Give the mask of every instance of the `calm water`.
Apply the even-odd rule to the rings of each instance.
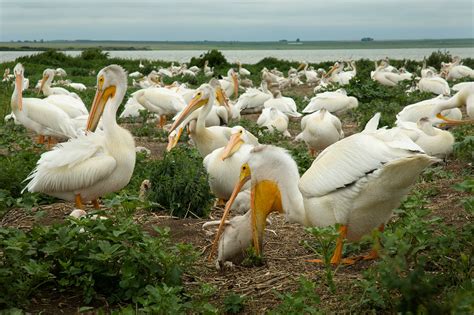
[[[342,49],[332,50],[223,50],[222,52],[229,61],[234,62],[238,60],[243,63],[252,64],[257,62],[266,57],[275,57],[281,59],[296,61],[318,62],[339,60],[358,59],[365,58],[373,60],[377,60],[387,57],[397,59],[407,59],[422,60],[424,56],[428,56],[438,48],[415,48],[405,49],[358,49],[346,50]],[[181,62],[188,62],[191,57],[196,57],[206,51],[194,50],[185,50],[177,51],[166,50],[162,51],[108,51],[111,57],[128,58],[132,59],[176,61]],[[0,53],[0,62],[12,61],[19,57],[40,53],[36,51],[5,51]],[[462,58],[470,57],[474,57],[474,47],[469,48],[453,48],[447,49],[452,55],[456,55]],[[73,56],[79,55],[81,51],[64,51],[65,54]]]

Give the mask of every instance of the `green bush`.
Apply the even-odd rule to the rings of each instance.
[[[192,57],[190,61],[190,66],[197,66],[201,69],[203,67],[206,60],[210,61],[209,62],[208,66],[211,67],[222,68],[220,67],[228,66],[229,64],[224,56],[219,50],[213,49],[205,53],[200,55],[199,57]]]
[[[107,60],[109,55],[110,54],[106,52],[102,52],[102,50],[98,48],[89,48],[87,49],[86,49],[81,52],[80,58],[90,61],[91,60]]]
[[[283,314],[287,315],[306,314],[324,314],[318,307],[320,303],[320,297],[315,293],[316,284],[311,281],[304,278],[305,277],[300,277],[299,282],[299,287],[297,291],[293,293],[287,293],[283,294],[277,293],[277,296],[282,302],[274,309],[267,313],[271,315]]]
[[[139,298],[146,294],[148,285],[161,285],[176,286],[180,285],[182,272],[197,257],[189,245],[171,245],[167,230],[155,228],[156,236],[151,236],[145,232],[129,218],[114,217],[109,219],[71,219],[62,224],[51,226],[34,226],[32,230],[26,232],[12,228],[0,228],[0,266],[0,306],[26,306],[29,299],[40,291],[44,292],[51,288],[56,288],[62,291],[75,289],[82,291],[83,302],[87,304],[100,296],[106,296],[110,303],[126,301],[138,302]]]
[[[431,66],[435,68],[436,69],[440,69],[441,67],[441,63],[444,62],[451,62],[452,58],[452,56],[447,50],[443,51],[439,50],[432,53],[431,54],[426,60],[426,62],[427,66]]]
[[[178,146],[178,147],[165,154],[162,160],[157,162],[151,173],[152,188],[147,196],[149,201],[156,203],[168,210],[172,216],[185,217],[192,215],[199,217],[207,216],[213,199],[213,196],[210,191],[207,174],[202,164],[202,159],[196,150],[191,148]]]

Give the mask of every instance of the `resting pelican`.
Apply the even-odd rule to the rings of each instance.
[[[186,104],[182,96],[175,92],[169,89],[165,88],[155,87],[139,90],[133,93],[132,95],[138,103],[147,109],[151,112],[158,114],[160,118],[159,126],[162,128],[165,124],[167,115],[175,115],[179,112],[182,111]]]
[[[402,122],[404,121],[397,122],[397,127],[408,136],[409,136],[411,140],[421,147],[426,154],[440,158],[445,158],[452,153],[455,140],[453,135],[448,131],[433,127],[431,121],[425,117],[420,119],[417,123],[409,122]]]
[[[431,122],[435,125],[445,123],[445,120],[436,117],[436,114],[441,113],[443,117],[452,120],[458,120],[462,119],[462,113],[460,109],[456,108],[441,110],[436,110],[436,105],[443,102],[448,99],[444,96],[440,95],[439,96],[413,104],[405,106],[402,111],[397,114],[397,121],[405,121],[412,122],[416,123],[419,119],[425,117],[429,118]]]
[[[311,98],[310,103],[303,109],[303,113],[311,113],[324,108],[331,113],[341,114],[349,109],[358,107],[358,99],[352,96],[347,96],[347,92],[343,89],[339,89],[333,92],[325,92],[317,94],[315,97]]]
[[[267,215],[274,211],[284,213],[288,221],[299,223],[305,226],[329,226],[337,223],[341,224],[340,233],[331,263],[354,263],[352,259],[342,259],[343,240],[356,241],[376,228],[383,230],[384,225],[422,171],[437,160],[423,153],[420,148],[404,135],[392,133],[383,130],[370,133],[359,133],[338,141],[324,150],[300,179],[296,163],[284,149],[273,146],[256,146],[251,152],[247,162],[241,166],[240,179],[226,207],[216,238],[213,253],[222,232],[223,225],[233,201],[239,190],[247,181],[251,180],[251,195],[252,227],[254,246],[257,254],[261,253],[263,246],[263,238]],[[377,257],[376,247],[364,259],[372,259]]]
[[[217,148],[205,157],[203,163],[206,170],[209,175],[209,183],[211,190],[219,200],[219,204],[224,204],[223,201],[229,199],[235,185],[239,181],[240,167],[247,159],[251,149],[258,144],[258,140],[250,133],[241,126],[234,126],[231,131],[231,135],[230,139],[225,147]]]
[[[272,108],[264,108],[262,112],[257,121],[258,126],[266,127],[271,133],[276,130],[283,134],[283,135],[287,137],[291,137],[291,135],[288,131],[288,126],[289,120],[288,116],[283,113],[279,110],[275,108],[271,107]]]
[[[466,112],[469,117],[474,119],[474,83],[462,85],[459,91],[449,99],[440,100],[435,106],[431,114],[435,114],[439,118],[446,120],[442,111],[445,110],[460,110],[455,107],[466,106]],[[447,119],[448,123],[451,119]],[[471,121],[465,121],[468,122],[473,122]],[[441,113],[441,116],[438,114]]]
[[[293,117],[301,117],[302,115],[301,113],[297,112],[297,107],[295,102],[292,98],[288,97],[283,97],[280,91],[281,90],[275,90],[273,93],[273,98],[269,99],[270,100],[265,101],[264,106],[266,108],[275,108],[287,115]]]
[[[216,126],[206,127],[205,124],[206,118],[214,105],[215,99],[215,89],[209,84],[203,84],[197,89],[195,94],[191,101],[184,109],[174,122],[170,130],[170,133],[187,120],[190,115],[199,108],[202,108],[198,115],[195,128],[191,131],[190,135],[202,157],[204,157],[216,149],[225,146],[230,138],[231,134],[231,127]]]
[[[227,77],[223,77],[225,78],[219,80],[220,84],[222,88],[225,92],[226,95],[229,99],[233,94],[237,99],[238,95],[238,91],[239,85],[237,75],[232,67],[231,69],[229,69],[227,73]]]
[[[267,82],[264,80],[262,80],[261,85],[261,90],[254,88],[250,88],[244,93],[240,96],[235,106],[240,109],[244,113],[253,113],[260,112],[264,107],[264,103],[268,100],[272,98],[272,94],[267,88]]]
[[[406,77],[403,75],[389,71],[386,63],[376,67],[375,71],[371,71],[371,77],[373,80],[378,82],[383,85],[388,86],[395,86],[401,81],[406,80]]]
[[[63,111],[44,100],[36,98],[22,98],[22,89],[24,69],[19,62],[14,68],[15,82],[15,87],[12,95],[11,102],[12,111],[15,117],[15,121],[27,128],[36,132],[39,136],[38,143],[44,143],[44,136],[49,136],[49,140],[48,145],[51,145],[51,137],[62,138],[70,138],[76,136],[76,132],[68,115]]]
[[[122,112],[119,117],[122,118],[135,117],[139,117],[140,115],[140,110],[146,110],[141,104],[137,102],[135,98],[131,97],[127,101]]]
[[[316,156],[316,152],[324,149],[330,145],[338,141],[344,137],[342,126],[340,120],[325,109],[323,108],[315,112],[302,118],[301,125],[302,132],[294,139],[298,141],[303,140],[308,147],[312,156]]]
[[[420,91],[433,93],[439,95],[450,95],[450,89],[448,83],[443,78],[436,76],[435,75],[432,71],[428,70],[425,77],[422,77],[418,83],[418,87]]]
[[[474,70],[471,68],[467,66],[459,64],[454,63],[450,63],[443,66],[440,74],[448,80],[455,80],[464,78],[468,77],[470,78],[474,78]]]
[[[40,192],[69,201],[75,201],[76,208],[82,209],[84,201],[92,201],[95,207],[99,207],[97,199],[106,194],[120,190],[127,185],[132,175],[135,164],[135,147],[134,140],[130,132],[118,125],[116,121],[116,114],[127,88],[127,79],[126,72],[119,65],[111,65],[102,69],[98,74],[96,93],[87,125],[87,130],[91,131],[67,142],[56,146],[53,150],[42,154],[36,168],[28,177],[29,182],[25,188],[31,192]],[[102,115],[103,115],[103,132],[94,132]]]
[[[51,69],[45,69],[43,72],[43,76],[39,90],[45,95],[47,96],[60,94],[61,95],[69,95],[72,93],[71,92],[61,87],[51,87],[51,84],[54,78],[55,74],[55,70]]]

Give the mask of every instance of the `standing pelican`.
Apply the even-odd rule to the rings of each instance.
[[[254,244],[257,254],[261,253],[263,246],[263,238],[267,215],[275,211],[284,213],[288,221],[299,223],[305,226],[329,226],[337,223],[341,224],[337,245],[331,260],[332,264],[353,263],[352,259],[341,259],[344,239],[356,241],[376,228],[381,230],[417,178],[424,169],[438,160],[423,153],[419,147],[402,134],[389,133],[384,130],[374,132],[356,134],[337,142],[324,150],[300,179],[296,163],[284,149],[272,146],[256,146],[251,152],[247,162],[241,166],[240,180],[227,204],[216,239],[218,241],[226,218],[233,201],[239,190],[247,181],[251,180],[251,194],[252,228]],[[376,247],[364,259],[372,259],[377,257]],[[215,242],[211,256],[218,242]]]
[[[302,118],[301,123],[302,132],[294,140],[303,140],[308,147],[312,156],[316,156],[316,151],[320,151],[343,138],[344,136],[340,120],[325,109],[324,108]]]
[[[227,77],[223,77],[225,78],[219,80],[220,84],[222,88],[225,92],[226,96],[229,98],[234,95],[235,98],[239,97],[238,96],[238,91],[239,85],[237,75],[232,67],[231,69],[229,69],[227,73]]]
[[[57,146],[51,151],[43,153],[35,169],[28,177],[29,182],[25,188],[31,192],[40,192],[69,201],[75,201],[76,208],[83,208],[83,201],[92,201],[95,207],[99,207],[97,199],[106,194],[120,190],[128,184],[132,175],[135,164],[135,147],[134,140],[130,132],[118,125],[116,121],[116,113],[127,90],[127,79],[126,72],[119,65],[111,65],[102,69],[98,74],[96,93],[87,124],[88,133]],[[103,132],[94,132],[102,115]]]
[[[42,93],[47,96],[52,95],[69,95],[72,93],[67,90],[63,88],[59,87],[51,87],[51,84],[54,78],[55,74],[55,70],[51,69],[45,69],[43,73],[43,77],[39,88],[40,92],[44,92]]]
[[[76,136],[76,132],[68,115],[63,111],[44,100],[36,98],[22,98],[22,89],[24,69],[19,62],[14,69],[15,81],[15,86],[11,101],[12,112],[16,122],[31,130],[35,131],[39,136],[38,142],[43,144],[45,135],[49,137],[48,145],[51,146],[51,137],[60,138],[70,138]]]
[[[242,65],[240,61],[237,62],[237,63],[239,70],[239,74],[242,76],[249,76],[251,74],[250,71],[242,67]]]

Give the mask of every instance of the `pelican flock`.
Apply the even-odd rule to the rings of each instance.
[[[72,83],[64,69],[47,68],[36,74],[35,80],[39,78],[38,93],[25,86],[25,67],[19,63],[11,70],[6,68],[2,84],[14,85],[10,101],[11,113],[5,118],[25,127],[28,136],[38,136],[38,144],[47,141],[48,147],[36,146],[42,153],[22,186],[24,191],[45,194],[75,205],[74,216],[84,216],[90,202],[95,209],[100,209],[100,198],[136,183],[134,176],[137,151],[145,151],[152,161],[158,161],[179,145],[194,147],[211,192],[216,200],[214,206],[223,211],[221,219],[204,223],[203,228],[218,226],[209,253],[211,260],[216,254],[216,266],[219,270],[229,262],[240,263],[249,246],[254,248],[257,255],[263,255],[267,229],[273,213],[282,215],[285,221],[305,227],[338,226],[338,235],[330,263],[352,265],[361,260],[378,259],[380,250],[377,240],[367,254],[355,257],[344,257],[345,242],[357,242],[376,231],[383,233],[386,225],[396,224],[397,209],[416,184],[423,172],[434,164],[449,165],[459,137],[453,130],[474,122],[474,93],[473,70],[456,58],[437,69],[424,65],[417,68],[406,62],[392,66],[387,58],[367,68],[352,60],[338,61],[328,68],[306,62],[290,64],[283,68],[236,64],[229,67],[213,64],[208,59],[199,66],[185,63],[156,67],[152,61],[139,60],[130,73],[117,64],[105,66],[96,75],[96,84]],[[393,104],[372,103],[370,90],[365,95],[358,86],[363,79],[373,89],[400,91],[400,99],[408,101],[389,113],[379,109]],[[128,131],[146,123],[159,130],[158,136],[138,137]],[[160,187],[160,178],[143,178],[143,187]],[[145,147],[158,142],[159,155]],[[93,88],[96,93],[90,105],[81,101],[92,99]],[[146,200],[146,193],[141,190],[140,201]],[[389,121],[388,126],[379,126],[380,121]],[[322,259],[309,259],[315,263],[323,263]],[[185,133],[189,142],[182,142]],[[167,136],[168,144],[161,140]],[[231,212],[239,215],[230,218]],[[368,120],[365,126],[359,123]]]

